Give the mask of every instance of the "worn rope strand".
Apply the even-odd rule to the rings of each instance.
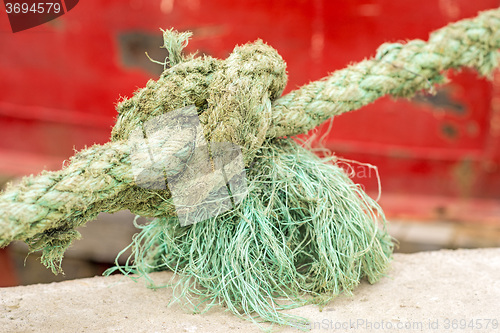
[[[273,103],[273,120],[267,135],[271,138],[305,133],[332,117],[349,111],[356,110],[386,95],[397,97],[411,97],[420,90],[429,88],[429,83],[433,85],[444,82],[442,72],[449,69],[458,69],[464,67],[476,69],[480,75],[489,76],[497,66],[500,43],[500,10],[496,9],[483,12],[475,18],[461,21],[447,26],[432,33],[428,41],[414,40],[405,44],[397,43],[387,43],[380,46],[374,58],[365,60],[341,70],[336,71],[329,76],[311,83],[280,98]]]

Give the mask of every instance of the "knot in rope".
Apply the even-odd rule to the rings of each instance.
[[[164,46],[169,51],[168,62],[172,67],[166,69],[158,81],[149,81],[146,87],[138,91],[132,98],[122,101],[118,106],[119,117],[112,133],[112,141],[128,139],[133,131],[154,117],[191,104],[195,104],[207,140],[213,142],[231,142],[240,146],[245,164],[249,164],[264,141],[271,123],[272,102],[282,94],[287,82],[286,64],[277,51],[260,40],[234,48],[233,52],[224,60],[216,59],[209,56],[197,57],[181,55],[182,50],[187,44],[188,34],[178,34],[171,31],[164,31]]]

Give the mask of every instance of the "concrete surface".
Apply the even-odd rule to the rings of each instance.
[[[409,254],[396,254],[389,276],[374,285],[364,282],[356,289],[354,297],[340,296],[321,310],[313,305],[287,311],[309,318],[314,332],[500,332],[500,248],[472,250],[447,250]],[[213,309],[204,315],[195,315],[184,312],[178,304],[166,307],[173,296],[169,288],[155,290],[147,289],[142,282],[136,283],[128,278],[116,275],[109,277],[98,277],[55,283],[6,288],[0,289],[0,332],[257,332],[261,331],[252,323],[241,319],[221,308]],[[167,282],[172,273],[164,272],[152,275],[157,282]],[[300,332],[294,328],[275,327],[276,332]]]

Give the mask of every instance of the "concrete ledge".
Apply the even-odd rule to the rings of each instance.
[[[388,277],[373,285],[364,282],[357,288],[353,297],[341,296],[321,310],[313,305],[287,311],[310,318],[313,332],[333,331],[364,332],[472,332],[500,332],[498,324],[500,320],[500,249],[481,249],[397,254]],[[184,312],[179,305],[167,306],[172,297],[171,289],[149,290],[141,282],[137,283],[121,276],[110,276],[53,283],[0,289],[0,332],[233,332],[259,332],[258,328],[250,322],[240,319],[221,308],[215,309],[204,315],[195,315]],[[155,282],[166,282],[171,276],[171,272],[154,273]],[[299,332],[295,329],[283,327],[275,329],[281,332]]]

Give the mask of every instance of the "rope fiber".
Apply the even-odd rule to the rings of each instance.
[[[8,186],[0,196],[0,248],[16,240],[27,242],[31,252],[41,251],[43,263],[55,273],[61,272],[61,262],[65,251],[79,234],[76,228],[97,217],[100,212],[113,212],[128,209],[137,215],[154,218],[132,239],[132,255],[126,265],[114,268],[127,274],[136,273],[147,278],[148,272],[168,269],[174,271],[180,280],[173,286],[178,296],[198,312],[217,304],[223,304],[233,312],[256,321],[263,320],[300,327],[307,321],[303,318],[284,315],[278,310],[301,305],[312,300],[301,296],[310,295],[315,303],[325,302],[343,291],[349,294],[364,276],[372,283],[384,275],[390,262],[393,244],[385,226],[385,218],[378,204],[353,183],[332,157],[322,160],[287,137],[307,132],[332,117],[362,107],[385,95],[408,98],[417,92],[445,82],[443,71],[465,67],[476,69],[480,75],[489,77],[496,66],[500,41],[500,9],[481,12],[477,17],[453,23],[432,33],[428,41],[417,40],[380,45],[374,58],[359,62],[281,97],[287,81],[286,64],[276,50],[260,41],[236,47],[226,60],[182,54],[191,34],[162,31],[168,56],[163,63],[165,69],[159,80],[150,80],[146,86],[118,104],[118,116],[108,144],[91,146],[77,153],[62,170],[26,177],[18,184]],[[240,146],[246,171],[249,193],[239,205],[226,212],[202,222],[185,227],[180,226],[169,189],[149,189],[138,186],[132,169],[130,140],[132,133],[153,118],[190,105],[195,105],[207,142],[229,142]],[[180,146],[175,160],[169,159],[171,177],[182,174],[192,154],[190,149]],[[172,133],[165,133],[165,138],[154,143],[160,148],[168,144]]]

